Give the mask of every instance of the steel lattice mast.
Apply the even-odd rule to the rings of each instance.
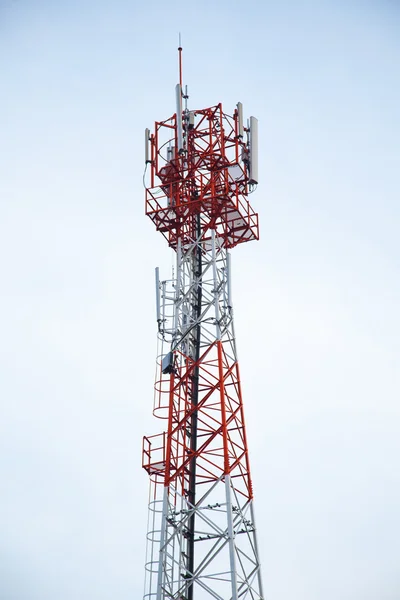
[[[240,243],[258,239],[258,216],[248,203],[248,196],[257,186],[257,120],[251,116],[245,128],[241,102],[231,116],[224,112],[221,104],[206,109],[188,110],[188,94],[182,88],[181,48],[179,48],[180,82],[176,87],[176,113],[169,119],[155,123],[155,132],[146,131],[146,164],[149,168],[146,196],[146,213],[176,252],[176,270],[171,280],[161,281],[156,268],[157,313],[159,346],[155,392],[154,415],[164,420],[164,432],[143,439],[143,466],[150,475],[150,492],[146,560],[145,598],[149,600],[263,599],[261,576],[253,504],[253,495],[234,330],[231,287],[230,249]]]

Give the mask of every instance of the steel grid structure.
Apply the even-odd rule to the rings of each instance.
[[[149,168],[146,196],[146,213],[176,252],[176,269],[172,279],[161,282],[156,268],[156,290],[159,347],[155,388],[154,414],[166,423],[163,433],[143,438],[143,466],[150,476],[150,492],[144,599],[149,600],[239,600],[263,600],[263,594],[253,504],[253,498],[239,370],[235,340],[231,288],[230,249],[241,243],[258,238],[258,216],[249,205],[248,196],[257,184],[257,122],[252,116],[247,127],[243,126],[242,107],[239,102],[232,116],[224,113],[221,104],[205,109],[189,111],[187,107],[187,90],[183,94],[181,68],[180,81],[176,89],[177,112],[170,118],[155,124],[154,134],[146,130],[146,164]]]

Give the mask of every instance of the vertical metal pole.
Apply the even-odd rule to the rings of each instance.
[[[159,271],[159,267],[155,267],[155,276],[156,296],[156,311],[157,321],[160,328],[161,315],[160,304],[160,290]]]
[[[215,317],[216,323],[216,339],[219,340],[221,339],[220,318],[219,310],[218,295],[218,280],[217,276],[216,253],[216,244],[215,229],[211,230],[212,252],[212,261],[213,273],[214,287],[213,291],[214,295]]]
[[[200,214],[194,218],[195,224],[195,239],[197,239],[197,246],[192,261],[192,273],[193,281],[197,281],[197,285],[194,287],[192,299],[192,308],[193,318],[198,322],[194,329],[193,340],[195,367],[193,371],[192,380],[191,401],[193,406],[196,407],[198,403],[199,381],[199,369],[201,330],[201,325],[199,321],[201,313],[202,301],[202,267],[201,232],[201,227]],[[192,456],[189,466],[189,481],[188,500],[191,506],[195,507],[196,499],[196,467],[197,437],[197,429],[198,415],[196,409],[192,415],[190,425],[190,449]],[[193,512],[189,519],[188,526],[188,578],[193,576],[195,568],[194,554],[195,548],[195,512]],[[189,579],[187,594],[187,600],[193,600],[194,595],[193,581]]]
[[[232,504],[231,499],[231,492],[230,475],[225,475],[226,505],[227,503],[227,522],[228,530],[229,546],[230,562],[231,576],[232,596],[232,600],[238,600],[237,581],[236,567],[235,548],[235,542],[233,524]]]
[[[180,309],[179,304],[181,283],[182,271],[182,249],[181,238],[178,238],[177,247],[177,267],[176,280],[175,301],[174,305],[173,326],[173,347],[176,341],[176,338],[179,327],[179,313]]]
[[[260,596],[263,600],[264,597],[261,573],[261,563],[259,553],[257,537],[256,531],[257,531],[255,519],[254,508],[253,501],[251,501],[250,508],[251,520],[254,526],[255,530],[253,540],[254,538],[254,545],[255,549],[256,559],[258,563],[258,570],[257,574]]]
[[[231,281],[231,256],[229,251],[227,251],[226,256],[226,263],[227,285],[227,294],[228,308],[231,309],[232,307],[232,302]]]
[[[231,600],[237,600],[238,596],[235,549],[235,541],[233,525],[233,515],[231,497],[231,480],[230,476],[226,471],[225,476],[225,489],[226,495],[227,517],[228,537],[230,562],[231,576],[231,583],[232,595]],[[230,259],[228,251],[226,257],[227,264],[228,305],[230,308]],[[213,230],[212,240],[213,266],[215,270],[214,281],[215,283],[216,277],[215,248],[215,233]],[[217,309],[218,295],[216,291],[215,295],[216,309],[216,314],[219,319],[219,312]],[[217,339],[220,339],[220,328],[217,320]],[[225,403],[225,394],[221,392],[221,402]],[[227,431],[225,431],[223,435],[227,436]],[[224,413],[225,412],[223,407],[221,407]],[[221,362],[221,354],[219,359]],[[226,468],[230,467],[226,464]]]
[[[179,153],[183,147],[183,139],[182,116],[182,88],[180,84],[176,84],[176,114],[177,136],[177,148]]]

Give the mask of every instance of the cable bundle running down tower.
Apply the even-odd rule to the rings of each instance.
[[[262,600],[263,596],[253,504],[253,496],[233,321],[230,249],[241,243],[258,239],[258,216],[249,205],[248,196],[258,183],[257,147],[258,139],[257,119],[252,116],[244,127],[242,104],[238,103],[233,115],[224,112],[221,104],[204,109],[189,110],[187,89],[182,88],[181,48],[179,48],[180,81],[176,88],[176,114],[164,121],[156,122],[154,132],[145,134],[145,160],[149,170],[146,188],[146,213],[176,252],[176,269],[171,280],[161,280],[156,268],[156,289],[159,350],[155,388],[154,415],[164,420],[164,432],[143,439],[143,466],[150,476],[150,492],[146,558],[145,599],[150,600],[251,600]]]

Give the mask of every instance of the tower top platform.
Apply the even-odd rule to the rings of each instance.
[[[223,111],[222,104],[202,109],[191,110],[187,108],[188,95],[183,93],[181,82],[176,87],[176,112],[168,119],[156,122],[153,133],[147,128],[145,134],[145,161],[148,168],[146,190],[146,213],[171,246],[176,249],[178,237],[183,243],[194,241],[193,217],[199,215],[203,239],[207,239],[206,231],[214,229],[226,248],[232,248],[238,244],[259,238],[258,214],[251,207],[248,197],[258,184],[258,120],[251,116],[245,127],[243,124],[243,108],[240,101],[231,115]]]

